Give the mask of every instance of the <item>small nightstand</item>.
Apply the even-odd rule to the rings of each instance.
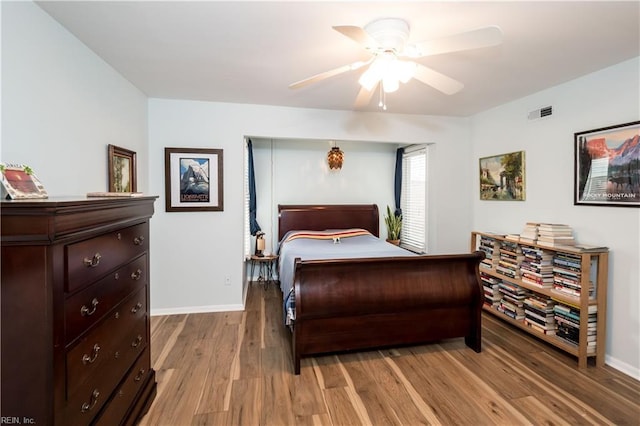
[[[269,255],[259,256],[253,255],[250,257],[251,265],[251,278],[253,278],[254,271],[256,264],[258,264],[259,272],[258,280],[257,278],[258,283],[263,282],[266,290],[270,282],[276,283],[277,281],[274,277],[276,273],[275,272],[277,267],[278,255]]]

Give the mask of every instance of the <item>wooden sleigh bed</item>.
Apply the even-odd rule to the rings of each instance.
[[[464,337],[466,345],[478,353],[481,349],[481,315],[483,292],[478,271],[479,262],[485,257],[482,251],[468,254],[391,256],[339,259],[295,259],[293,266],[292,300],[295,320],[291,326],[294,372],[300,374],[300,358],[317,354],[417,344],[448,338]],[[377,205],[279,205],[279,241],[292,230],[320,231],[359,228],[367,231],[379,238],[379,219]]]

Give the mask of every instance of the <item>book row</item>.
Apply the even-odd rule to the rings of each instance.
[[[581,258],[580,254],[550,251],[538,247],[525,245],[511,241],[501,241],[482,235],[478,248],[485,253],[485,257],[480,266],[487,269],[491,269],[509,279],[518,280],[536,287],[551,289],[562,294],[580,298],[583,290],[581,264]],[[593,297],[594,287],[590,281],[587,291]]]
[[[484,294],[484,306],[498,311],[516,321],[521,321],[528,327],[540,333],[547,335],[554,335],[559,339],[573,346],[579,345],[580,335],[580,308],[534,292],[512,283],[487,274],[481,271],[480,276],[482,282]],[[587,324],[587,343],[588,351],[595,351],[596,333],[597,309],[596,305],[590,305]]]

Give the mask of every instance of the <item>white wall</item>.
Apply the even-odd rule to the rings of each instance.
[[[360,113],[204,102],[151,99],[149,103],[149,146],[151,158],[151,193],[160,194],[159,206],[164,206],[164,147],[197,147],[220,148],[224,150],[224,212],[166,213],[160,207],[154,217],[151,242],[153,284],[151,294],[152,313],[187,312],[238,309],[242,308],[244,283],[243,232],[244,226],[243,161],[245,136],[269,139],[313,139],[402,143],[434,143],[438,146],[434,153],[434,174],[448,182],[469,182],[472,178],[472,171],[450,165],[470,162],[468,120],[455,118],[399,115],[383,113]],[[433,196],[438,200],[433,216],[435,230],[431,245],[435,252],[467,250],[471,219],[467,213],[471,207],[471,186],[464,183],[450,191],[451,187],[435,188]],[[320,202],[364,202],[365,196],[356,188],[348,188],[346,180],[340,184],[346,192],[330,196],[322,185],[314,185],[313,179],[336,179],[327,169],[323,171],[320,165],[328,147],[324,147],[316,153],[309,151],[313,159],[302,162],[300,153],[289,152],[284,159],[293,158],[291,175],[275,175],[279,178],[304,174],[309,162],[317,163],[313,178],[298,185],[306,186],[299,202],[314,202],[308,191],[316,191]],[[296,198],[285,189],[277,195],[284,201]],[[358,161],[347,152],[346,161]],[[228,276],[231,285],[224,285]],[[274,164],[283,164],[281,159]]]
[[[386,205],[394,206],[394,179],[396,144],[354,141],[336,141],[338,145],[344,153],[344,163],[341,170],[330,170],[327,163],[327,153],[333,144],[326,141],[310,140],[252,139],[253,145],[258,200],[257,219],[267,238],[267,251],[274,251],[277,247],[278,221],[277,204],[377,204],[380,212],[380,238],[386,238],[386,230],[383,220],[383,216]]]
[[[2,142],[0,160],[9,163],[24,163],[31,166],[51,196],[68,195],[83,195],[90,191],[108,191],[107,145],[112,144],[135,151],[137,156],[139,190],[146,191],[148,185],[147,162],[147,97],[131,84],[35,4],[30,2],[1,2],[2,12]]]
[[[480,201],[478,185],[474,185],[473,206],[473,229],[481,231],[492,231],[502,233],[519,233],[527,221],[571,224],[576,240],[582,243],[608,246],[610,250],[606,350],[607,363],[636,377],[640,376],[640,209],[627,207],[573,206],[574,179],[574,133],[639,120],[640,116],[640,57],[620,64],[479,114],[472,119],[473,158],[469,165],[478,176],[478,158],[515,151],[524,150],[526,159],[526,202]],[[527,119],[527,113],[537,108],[552,105],[554,110],[553,117],[532,122]]]

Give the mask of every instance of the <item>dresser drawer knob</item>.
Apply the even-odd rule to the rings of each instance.
[[[135,306],[131,308],[131,313],[136,314],[143,306],[144,305],[140,302],[138,302]]]
[[[91,309],[89,308],[85,305],[82,306],[80,312],[82,316],[90,316],[94,314],[96,312],[97,306],[99,303],[97,298],[93,298],[91,305],[92,305]]]
[[[86,257],[83,259],[83,263],[85,266],[93,268],[98,266],[100,262],[101,257],[100,253],[95,253],[91,259],[90,259]]]
[[[138,373],[134,378],[134,381],[138,382],[139,381],[143,378],[145,373],[145,369],[140,369]]]
[[[143,337],[140,335],[138,335],[135,340],[131,343],[131,346],[134,348],[138,347],[142,342],[143,341]]]
[[[138,236],[133,239],[134,244],[137,245],[142,245],[145,239],[144,236]]]
[[[131,274],[131,279],[136,281],[140,279],[142,275],[142,270],[140,269],[138,269]]]
[[[98,356],[98,353],[101,348],[97,343],[93,347],[91,355],[85,354],[83,355],[82,360],[83,364],[91,364],[95,362]]]
[[[98,389],[94,389],[91,395],[89,402],[86,402],[82,404],[81,408],[81,412],[86,412],[90,410],[97,404],[100,393]]]

